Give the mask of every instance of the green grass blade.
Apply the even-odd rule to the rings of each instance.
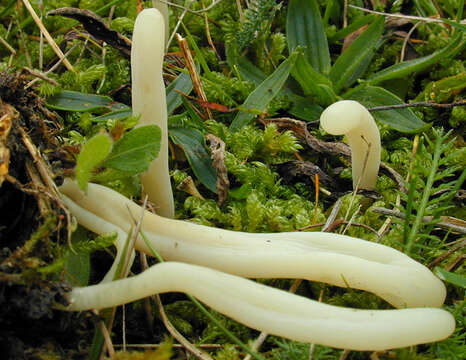
[[[364,74],[368,67],[381,38],[384,27],[384,17],[378,17],[362,34],[358,36],[354,42],[338,57],[335,63],[332,67],[329,74],[330,78],[334,84],[335,91],[338,93],[341,89],[350,86]]]
[[[443,280],[457,286],[464,288],[466,288],[466,277],[463,275],[459,275],[445,270],[439,267],[435,267],[435,272],[438,277]]]
[[[87,94],[75,91],[63,90],[47,99],[46,105],[55,110],[82,112],[93,111],[103,109],[108,109],[112,111],[123,110],[131,110],[126,104],[115,102],[111,97],[92,94]]]
[[[458,11],[456,19],[457,24],[458,22],[459,24],[462,20],[464,9],[464,0],[460,0],[458,6]]]
[[[366,15],[360,17],[352,23],[338,31],[327,40],[332,43],[345,38],[348,35],[366,25],[372,22],[373,22],[376,17],[375,15]]]
[[[279,93],[288,77],[296,61],[297,54],[296,52],[291,54],[289,58],[280,64],[280,66],[255,89],[247,98],[242,106],[242,110],[237,114],[230,126],[230,131],[237,131],[247,124],[259,113],[265,110],[269,102]]]
[[[409,75],[415,72],[423,70],[447,58],[452,57],[462,50],[465,46],[464,33],[459,33],[454,36],[448,45],[430,55],[396,64],[378,72],[371,76],[368,80],[370,84],[374,85],[384,81]]]
[[[185,73],[181,73],[175,80],[171,82],[169,86],[166,89],[166,93],[167,111],[168,115],[172,114],[174,110],[182,104],[182,99],[183,95],[178,92],[179,91],[187,95],[192,91],[193,85],[189,74]]]
[[[330,70],[330,57],[327,38],[321,16],[319,6],[316,0],[291,0],[288,5],[287,22],[286,28],[288,45],[290,53],[297,47],[301,46],[305,47],[305,57],[314,68],[317,71],[323,74],[328,74]]]
[[[217,175],[215,169],[213,168],[210,156],[205,146],[204,136],[199,130],[191,128],[171,127],[169,129],[169,135],[176,145],[180,146],[183,150],[194,173],[201,183],[214,193],[217,193],[216,183],[217,179]]]
[[[305,95],[307,96],[312,95],[316,97],[319,105],[327,106],[336,101],[336,96],[332,89],[332,84],[328,78],[315,70],[306,59],[303,54],[299,54],[296,61],[295,65],[292,70],[292,76],[298,81],[302,88]]]

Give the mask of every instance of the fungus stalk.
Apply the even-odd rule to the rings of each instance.
[[[350,100],[344,100],[335,103],[326,108],[321,115],[320,120],[323,129],[327,132],[333,135],[346,135],[352,154],[352,168],[353,188],[371,190],[375,189],[380,163],[381,144],[379,130],[372,116],[366,108],[356,101]]]
[[[443,283],[428,269],[408,256],[392,248],[379,244],[343,235],[320,232],[250,233],[232,231],[204,226],[185,221],[168,219],[146,211],[142,220],[142,230],[152,247],[158,251],[163,258],[169,261],[177,261],[205,266],[239,276],[253,278],[300,278],[328,283],[336,286],[356,288],[374,293],[398,308],[407,307],[439,307],[443,303],[446,293]],[[120,228],[123,232],[128,233],[132,228],[130,212],[136,218],[142,212],[140,207],[117,192],[97,184],[89,184],[87,195],[83,194],[75,182],[67,180],[60,189],[64,197],[64,202],[81,225],[99,234],[106,233],[95,219],[100,219]],[[152,255],[151,250],[142,239],[138,239],[135,245],[136,249]]]
[[[69,295],[70,306],[65,310],[74,311],[112,307],[130,302],[158,293],[179,291],[189,293],[215,310],[232,318],[252,328],[275,335],[298,341],[316,343],[332,347],[363,351],[368,350],[382,350],[409,346],[422,343],[437,341],[449,336],[454,331],[455,323],[453,317],[443,309],[425,308],[394,310],[365,310],[349,309],[328,305],[235,276],[204,267],[176,262],[165,262],[154,266],[134,277],[103,284],[74,289]]]
[[[170,180],[168,162],[168,140],[166,99],[165,88],[162,75],[163,60],[165,48],[165,21],[162,14],[156,9],[145,9],[137,16],[134,28],[131,53],[132,87],[132,104],[133,114],[140,117],[139,126],[157,124],[161,130],[161,138],[160,151],[158,157],[150,163],[148,170],[141,177],[144,192],[148,195],[150,201],[155,204],[157,213],[162,216],[172,218],[174,214],[174,203]]]

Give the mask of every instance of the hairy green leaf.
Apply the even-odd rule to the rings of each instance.
[[[81,150],[80,154],[78,155],[76,169],[76,176],[79,187],[84,191],[87,191],[88,182],[91,176],[91,171],[105,160],[111,151],[113,143],[112,139],[107,134],[99,133],[86,142]]]
[[[103,164],[106,166],[118,170],[127,172],[129,174],[135,174],[143,172],[147,169],[151,161],[156,158],[160,150],[161,134],[160,128],[156,125],[149,125],[136,128],[127,133],[119,140],[115,143],[112,151]]]

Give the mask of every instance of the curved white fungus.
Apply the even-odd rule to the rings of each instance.
[[[382,350],[407,346],[441,340],[449,336],[455,328],[455,322],[451,314],[441,309],[425,308],[394,310],[357,310],[328,305],[235,276],[204,267],[176,262],[166,262],[153,266],[142,273],[131,278],[119,280],[109,283],[73,289],[69,296],[70,304],[68,310],[76,311],[111,307],[140,299],[158,293],[178,291],[189,293],[216,310],[252,328],[275,335],[303,342],[311,342],[333,347],[355,350]]]
[[[185,221],[167,219],[146,211],[142,220],[142,230],[152,245],[165,260],[178,261],[205,266],[236,275],[253,278],[300,278],[324,282],[337,286],[354,288],[373,292],[395,306],[401,308],[406,307],[441,306],[446,295],[445,286],[429,269],[399,251],[383,245],[342,235],[322,232],[250,233],[232,231],[204,226]],[[96,216],[119,227],[128,233],[132,227],[130,211],[136,219],[141,213],[141,208],[130,200],[115,191],[97,184],[89,184],[86,196],[74,181],[66,180],[59,190],[65,195],[64,201],[80,224],[98,233],[103,233],[93,222]],[[138,239],[135,247],[151,256],[151,252],[142,239]]]
[[[380,164],[381,144],[379,130],[372,116],[366,108],[358,102],[351,100],[343,100],[335,103],[326,108],[321,114],[320,121],[323,129],[329,133],[335,135],[346,135],[352,154],[352,163],[353,187],[355,188],[371,190],[375,189]]]

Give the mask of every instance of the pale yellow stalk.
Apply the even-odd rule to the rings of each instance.
[[[161,143],[159,155],[150,165],[148,170],[141,177],[143,190],[148,196],[150,201],[154,203],[156,211],[161,216],[172,218],[174,214],[174,203],[169,174],[168,153],[167,111],[165,89],[162,74],[163,61],[165,48],[165,22],[161,13],[156,9],[146,9],[139,14],[136,19],[133,35],[131,55],[132,81],[132,104],[133,114],[141,116],[138,126],[157,124],[161,130]]]

